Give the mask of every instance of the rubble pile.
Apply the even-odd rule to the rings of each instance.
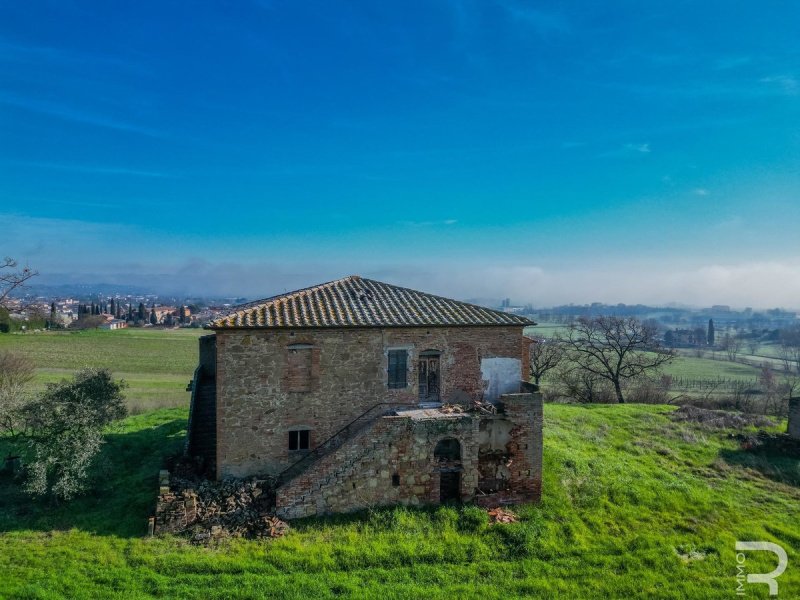
[[[497,408],[493,403],[476,400],[474,400],[469,407],[456,403],[451,404],[447,403],[443,404],[438,410],[442,413],[447,414],[454,414],[472,412],[477,412],[483,414],[496,414]]]
[[[517,515],[509,510],[499,507],[488,509],[489,520],[490,524],[501,523],[513,523],[518,521]]]
[[[239,537],[251,539],[273,538],[283,536],[290,527],[274,515],[274,494],[272,481],[251,478],[243,480],[227,479],[219,482],[194,478],[173,477],[166,492],[162,488],[156,512],[156,533],[168,532],[188,536],[193,543],[206,544],[230,537]]]
[[[792,438],[782,433],[772,433],[761,431],[754,434],[739,434],[734,437],[739,441],[741,449],[749,452],[786,457],[800,457],[800,441]]]

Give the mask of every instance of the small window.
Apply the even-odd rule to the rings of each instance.
[[[309,450],[309,430],[294,430],[289,432],[289,451]]]
[[[396,473],[392,475],[392,485],[395,487],[399,487],[400,483],[400,478],[399,474]]]
[[[407,350],[388,350],[388,388],[391,389],[407,388]]]

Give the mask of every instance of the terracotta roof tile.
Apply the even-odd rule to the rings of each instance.
[[[533,325],[533,321],[521,316],[363,278],[355,275],[334,281],[238,306],[232,313],[207,323],[207,327],[213,329],[242,328],[363,327],[428,326],[456,326]]]

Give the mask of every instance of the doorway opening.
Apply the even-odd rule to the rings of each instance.
[[[418,364],[418,379],[419,401],[421,403],[429,402],[434,403],[440,402],[440,352],[433,350],[426,350],[420,354]]]
[[[454,438],[444,438],[438,442],[434,450],[434,457],[439,468],[440,482],[440,490],[439,499],[441,503],[454,502],[461,502],[461,473],[462,469],[461,460],[461,446],[458,440]]]

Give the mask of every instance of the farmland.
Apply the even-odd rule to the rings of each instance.
[[[0,350],[13,350],[27,356],[36,366],[36,383],[38,387],[71,375],[76,370],[90,366],[110,369],[116,378],[126,379],[130,387],[126,390],[130,412],[137,413],[158,408],[188,405],[188,394],[184,391],[197,363],[197,337],[207,332],[197,329],[159,330],[161,329],[126,329],[114,331],[96,330],[73,332],[50,332],[0,335]]]

